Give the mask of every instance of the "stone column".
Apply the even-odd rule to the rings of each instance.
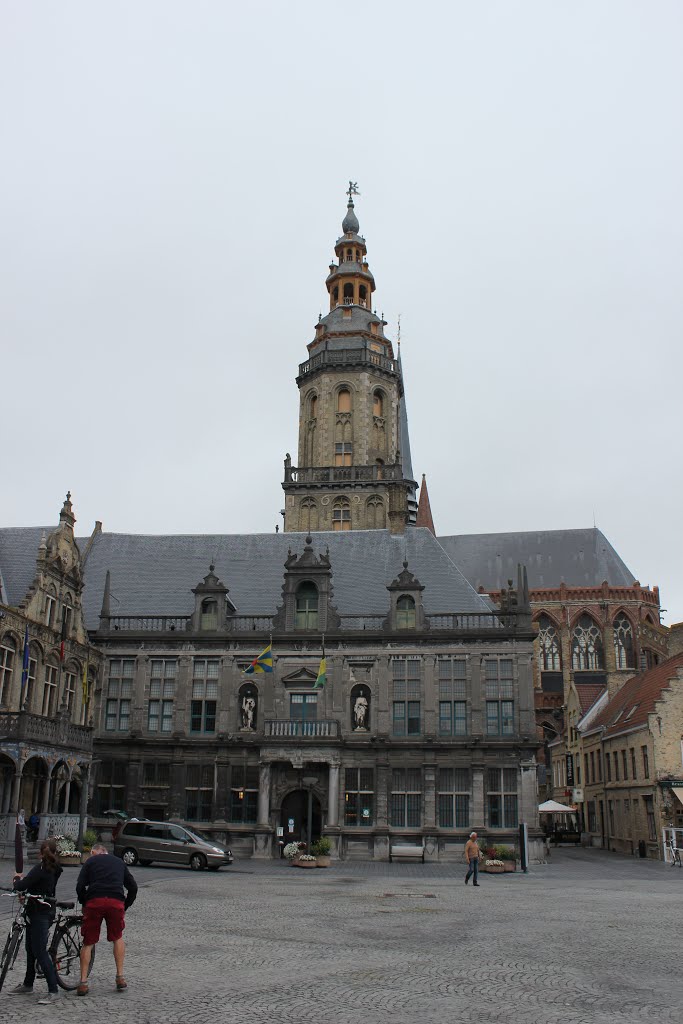
[[[270,813],[270,794],[271,772],[271,766],[269,762],[263,762],[259,764],[259,791],[257,821],[259,826],[268,826],[270,823],[269,817]]]
[[[328,817],[327,826],[334,827],[338,826],[339,810],[339,792],[340,770],[339,764],[329,764],[328,792]]]
[[[69,804],[70,796],[71,780],[70,776],[66,781],[64,789],[64,814],[67,815],[69,814]]]
[[[373,859],[383,861],[388,861],[390,848],[388,818],[388,792],[390,769],[387,763],[377,764],[376,771],[375,810],[374,847]]]
[[[49,813],[50,792],[51,786],[51,776],[52,772],[50,772],[45,779],[44,783],[42,807],[41,807],[40,815],[45,815]]]
[[[87,809],[89,793],[89,788],[90,772],[91,766],[89,765],[81,765],[81,787],[79,805],[79,830],[78,835],[77,848],[82,851],[83,843],[83,832],[84,834],[87,818]]]
[[[472,764],[472,802],[471,825],[472,829],[478,832],[484,830],[485,824],[484,789],[484,766]]]
[[[424,809],[423,824],[425,829],[433,830],[436,826],[436,764],[426,764],[423,766],[424,772]]]
[[[14,775],[12,786],[12,792],[10,806],[10,813],[16,814],[19,809],[20,790],[23,771],[20,767]]]

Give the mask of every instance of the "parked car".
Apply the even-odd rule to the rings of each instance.
[[[232,852],[206,834],[197,829],[167,822],[129,820],[124,822],[115,840],[113,852],[130,867],[138,863],[145,867],[153,862],[182,865],[188,865],[194,870],[210,869],[217,870],[222,866],[233,862]]]

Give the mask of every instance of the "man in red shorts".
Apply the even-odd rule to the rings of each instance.
[[[116,990],[122,991],[128,988],[123,972],[125,949],[123,934],[125,924],[125,912],[135,901],[138,887],[131,873],[121,860],[109,853],[105,845],[97,844],[92,849],[92,855],[81,869],[76,886],[78,900],[83,906],[83,921],[81,930],[84,942],[80,956],[81,979],[77,991],[78,996],[85,996],[88,992],[88,974],[93,947],[99,940],[102,921],[106,921],[108,941],[112,942],[116,968]]]

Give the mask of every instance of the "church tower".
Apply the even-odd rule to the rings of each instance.
[[[308,346],[308,359],[300,365],[297,379],[300,395],[298,458],[294,467],[289,453],[285,460],[285,531],[390,529],[394,533],[402,533],[407,524],[415,521],[416,507],[400,359],[395,356],[391,341],[384,334],[385,321],[373,311],[374,278],[368,266],[366,241],[361,235],[354,207],[355,183],[349,183],[347,212],[342,224],[342,234],[335,243],[336,262],[330,264],[326,284],[329,295],[329,312],[318,320],[313,341]]]

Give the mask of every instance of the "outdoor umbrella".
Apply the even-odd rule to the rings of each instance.
[[[539,805],[538,809],[540,813],[576,813],[576,808],[574,807],[563,805],[551,799]]]

